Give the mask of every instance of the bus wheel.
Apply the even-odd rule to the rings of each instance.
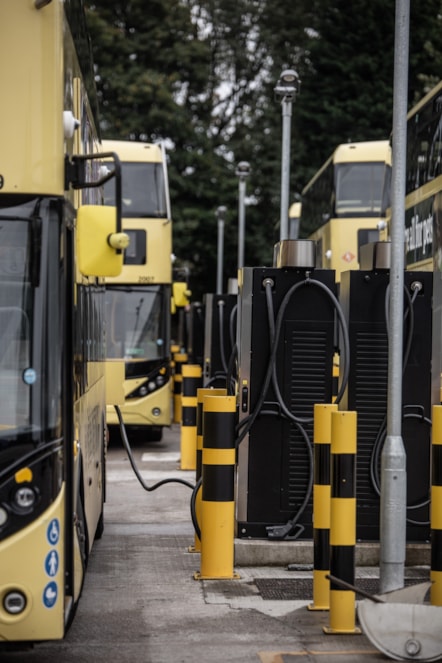
[[[77,536],[79,544],[82,562],[84,570],[86,569],[88,561],[88,539],[87,532],[84,509],[83,504],[83,498],[80,492],[78,496],[77,511],[75,522],[75,526],[77,531]]]
[[[146,435],[146,440],[149,442],[159,442],[162,440],[163,432],[163,427],[159,426],[149,426]]]
[[[99,518],[95,534],[95,540],[100,540],[104,532],[104,516],[103,511],[102,511]]]
[[[102,487],[101,504],[101,510],[95,533],[94,540],[98,540],[102,537],[104,530],[104,503],[106,499],[106,465],[107,449],[109,441],[109,431],[106,425],[105,420],[102,423],[104,434],[104,442],[102,451],[101,468],[101,483]]]

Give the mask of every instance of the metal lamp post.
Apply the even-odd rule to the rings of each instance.
[[[245,202],[246,180],[250,173],[250,163],[244,161],[239,162],[235,173],[239,179],[239,208],[238,237],[238,270],[244,266],[244,248],[245,226]]]
[[[406,525],[407,483],[406,454],[402,436],[402,390],[397,386],[402,384],[403,340],[404,237],[406,152],[407,138],[406,124],[407,108],[410,0],[396,0],[393,111],[393,136],[392,199],[390,296],[387,426],[387,435],[381,457],[380,539],[380,591],[384,593],[402,588],[404,584],[404,572],[406,553]]]
[[[281,100],[282,116],[282,144],[281,167],[281,191],[280,214],[280,240],[284,240],[289,238],[288,211],[289,205],[289,186],[290,164],[290,147],[292,104],[296,94],[299,90],[300,86],[300,80],[295,70],[291,69],[287,69],[282,72],[277,84],[274,89],[275,97]]]
[[[216,214],[218,222],[218,231],[217,254],[217,273],[216,290],[216,294],[222,294],[223,280],[223,263],[224,241],[224,224],[225,216],[227,209],[225,206],[219,206],[216,211]]]

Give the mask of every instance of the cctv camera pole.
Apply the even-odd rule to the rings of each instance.
[[[227,208],[224,206],[219,206],[217,209],[216,214],[218,222],[218,232],[217,255],[217,273],[216,294],[222,294],[223,280],[223,263],[224,241],[224,221],[225,215]]]
[[[409,0],[396,0],[394,75],[393,116],[392,190],[391,257],[389,308],[389,336],[387,434],[381,457],[380,539],[380,594],[403,588],[406,545],[406,455],[401,432],[402,414],[403,299],[404,277],[404,237],[406,146],[406,127],[408,79],[409,19],[410,11]]]
[[[250,166],[248,162],[242,161],[238,164],[235,174],[239,177],[239,206],[238,211],[239,215],[238,226],[238,270],[244,267],[244,249],[245,227],[245,202],[246,180],[250,173]]]
[[[281,102],[282,109],[282,145],[281,168],[281,189],[280,212],[280,240],[288,239],[289,235],[288,230],[289,185],[290,169],[290,150],[291,128],[292,106],[292,102],[285,99]]]
[[[281,99],[282,117],[282,144],[281,167],[281,189],[280,212],[280,239],[281,241],[289,238],[289,223],[288,219],[289,199],[290,159],[291,126],[292,108],[293,101],[296,93],[299,89],[300,82],[297,73],[291,69],[283,71],[274,90],[275,96]]]

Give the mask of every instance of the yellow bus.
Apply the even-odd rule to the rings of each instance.
[[[289,239],[298,239],[301,215],[301,210],[302,206],[300,202],[295,202],[290,205],[288,214],[289,218]]]
[[[405,219],[406,269],[433,271],[433,258],[438,261],[438,270],[441,270],[442,242],[440,220],[442,209],[442,81],[436,86],[407,114],[407,141]]]
[[[125,253],[122,273],[116,278],[106,278],[106,320],[107,324],[106,355],[108,361],[121,360],[125,361],[124,402],[121,412],[125,425],[131,430],[140,432],[147,441],[161,441],[163,428],[171,425],[170,344],[172,266],[172,227],[166,157],[164,145],[129,141],[114,141],[104,140],[103,150],[117,153],[121,162],[123,183],[122,190],[123,229],[131,237],[130,246]],[[107,423],[113,427],[119,423],[114,408],[108,407]],[[105,204],[114,204],[114,186],[105,186]]]
[[[351,143],[339,145],[325,163],[309,182],[302,191],[301,230],[302,234],[317,242],[317,266],[335,270],[337,282],[340,282],[340,275],[342,271],[359,268],[359,252],[362,245],[375,241],[379,238],[379,230],[385,222],[382,216],[381,206],[385,183],[390,181],[391,161],[391,151],[389,140]]]
[[[22,0],[0,0],[0,84],[3,91],[0,113],[1,164],[0,169],[0,646],[64,638],[79,599],[92,542],[102,534],[105,490],[105,468],[104,277],[121,271],[124,236],[119,230],[116,209],[103,207],[98,140],[86,83],[93,70],[88,50],[79,62],[74,41],[87,44],[82,3],[49,2]]]
[[[407,144],[405,198],[405,268],[411,271],[433,271],[433,282],[432,305],[433,315],[432,338],[432,403],[442,403],[442,353],[440,341],[442,334],[442,80],[408,112],[407,119]],[[387,209],[388,222],[387,236],[389,236],[391,210]]]

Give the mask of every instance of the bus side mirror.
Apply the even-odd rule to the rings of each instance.
[[[76,239],[77,245],[78,267],[81,273],[86,276],[107,277],[115,277],[121,273],[123,265],[123,251],[129,244],[129,236],[122,232],[115,232],[116,224],[116,211],[115,207],[92,205],[83,205],[77,211],[77,235]]]
[[[186,307],[189,303],[189,299],[192,293],[188,288],[187,284],[184,282],[174,282],[172,286],[173,290],[173,299],[176,307]]]

